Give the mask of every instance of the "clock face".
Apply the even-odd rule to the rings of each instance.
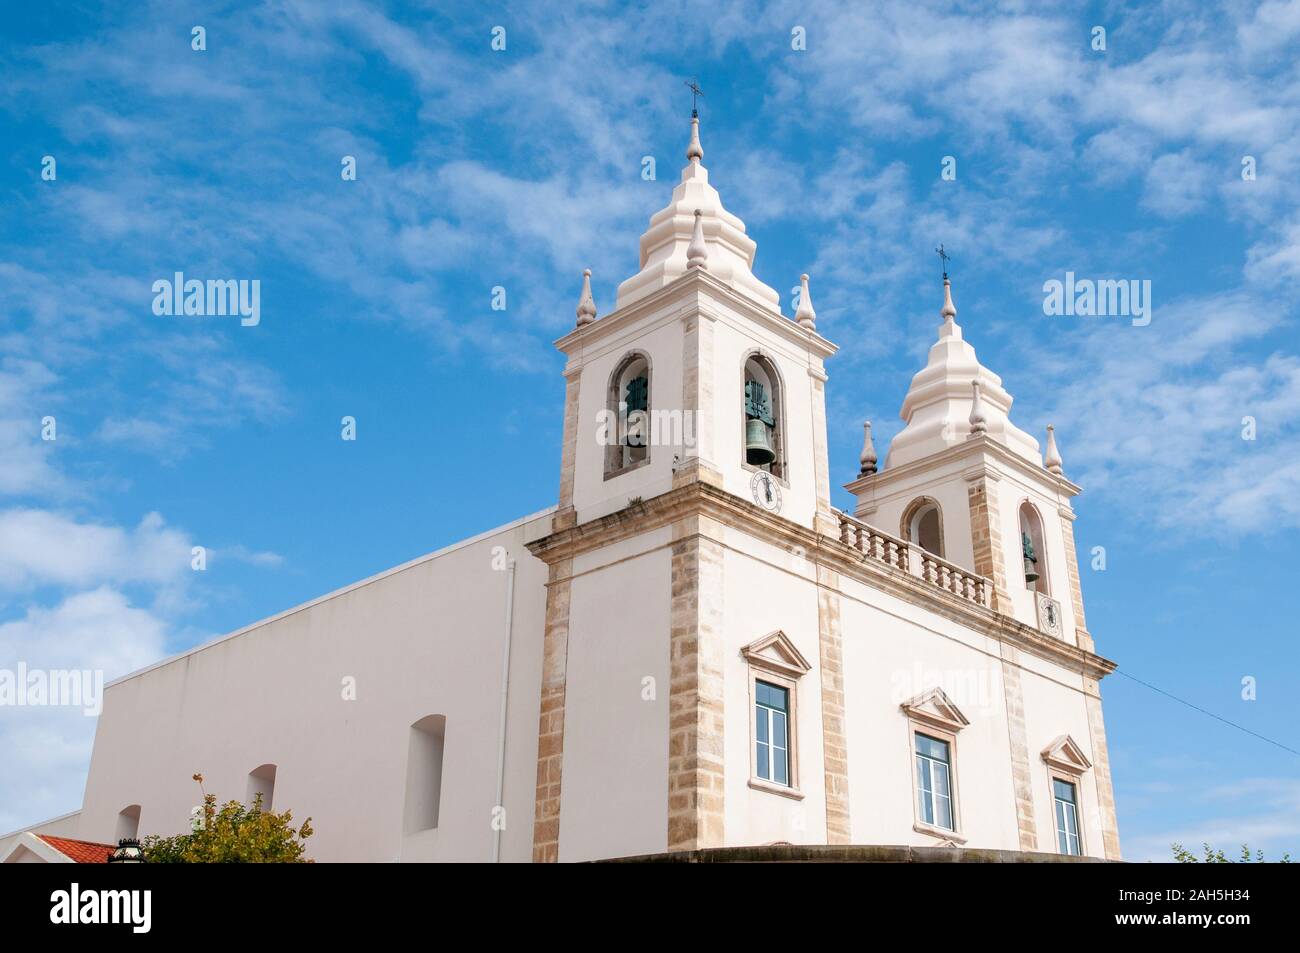
[[[1059,603],[1043,593],[1036,594],[1040,627],[1045,633],[1055,636],[1060,637],[1062,632]]]
[[[773,513],[779,512],[782,504],[780,486],[774,477],[767,471],[761,470],[755,472],[751,482],[751,491],[756,504]]]

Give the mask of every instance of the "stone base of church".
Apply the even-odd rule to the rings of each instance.
[[[716,848],[648,854],[598,861],[602,863],[1109,863],[1116,862],[1088,856],[1071,856],[1053,853],[953,847],[920,847],[897,845],[805,845],[776,844],[770,845]]]

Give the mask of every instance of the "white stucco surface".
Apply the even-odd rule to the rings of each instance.
[[[526,861],[530,854],[535,770],[545,567],[523,547],[530,521],[522,521],[317,600],[107,686],[77,837],[110,840],[119,810],[130,804],[141,804],[140,834],[182,832],[200,795],[190,775],[202,772],[206,789],[223,801],[244,798],[248,772],[268,762],[277,765],[274,806],[314,820],[309,854],[319,860],[487,860],[491,851],[507,572],[492,566],[499,546],[516,562],[503,858]],[[402,824],[409,726],[431,713],[447,716],[439,826],[425,836],[403,837]],[[344,700],[344,679],[355,679],[356,700]]]

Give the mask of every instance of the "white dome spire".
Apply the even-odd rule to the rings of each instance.
[[[591,323],[596,319],[597,311],[590,285],[591,268],[584,269],[582,288],[579,303],[576,310],[577,318],[577,326],[581,327]]]
[[[926,366],[913,377],[899,415],[907,424],[892,440],[886,459],[886,469],[927,457],[964,441],[971,432],[982,433],[1038,466],[1042,461],[1037,440],[1014,425],[1008,416],[1014,399],[1003,387],[1001,378],[980,363],[972,345],[963,339],[962,329],[957,325],[950,280],[945,273],[943,285],[942,321],[937,342],[930,347]]]
[[[687,150],[687,164],[667,206],[652,216],[647,230],[640,237],[640,270],[618,286],[615,309],[621,309],[667,286],[692,269],[693,262],[700,259],[687,257],[697,237],[695,213],[698,209],[710,224],[700,237],[709,274],[773,313],[780,314],[780,297],[776,291],[759,280],[752,271],[757,246],[746,233],[744,222],[725,208],[716,189],[710,186],[708,172],[702,163],[703,150],[699,140],[699,118],[692,115],[690,143]]]

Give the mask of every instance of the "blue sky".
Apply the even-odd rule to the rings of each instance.
[[[759,244],[755,272],[783,295],[810,271],[820,331],[840,346],[827,387],[833,483],[854,477],[863,418],[872,418],[882,458],[907,384],[934,338],[940,301],[934,245],[946,244],[964,333],[1017,399],[1012,418],[1035,435],[1055,423],[1068,475],[1084,486],[1076,525],[1088,619],[1099,650],[1137,678],[1300,750],[1293,592],[1300,507],[1300,362],[1294,342],[1300,261],[1300,3],[1094,4],[798,4],[390,4],[282,2],[258,4],[56,3],[5,12],[0,34],[0,666],[103,667],[111,677],[555,501],[563,389],[553,340],[572,326],[581,269],[590,266],[601,311],[637,264],[637,238],[683,164],[691,75],[703,84],[702,133],[711,180]],[[1114,675],[1103,686],[1123,847],[1129,859],[1166,858],[1169,841],[1300,851],[1300,758]],[[0,714],[0,831],[78,807],[94,721],[67,712]],[[261,322],[153,315],[151,284],[174,273],[261,281]],[[1153,321],[1044,315],[1042,283],[1065,274],[1152,281]],[[207,572],[189,570],[193,545],[210,548]],[[338,439],[343,415],[358,419],[357,442]],[[341,180],[341,156],[357,157],[357,181]],[[1106,547],[1106,571],[1087,568],[1093,546]],[[644,155],[657,157],[658,181],[640,178]],[[57,440],[40,439],[44,416],[57,418]],[[191,50],[193,26],[205,26],[207,50]],[[490,309],[492,287],[506,288],[506,310]],[[807,50],[791,50],[793,27],[806,28]],[[57,179],[41,179],[43,156],[56,157]],[[1244,676],[1258,679],[1256,700],[1241,699]],[[1107,29],[1104,53],[1089,46],[1096,25]],[[1241,439],[1244,416],[1257,419],[1257,439]],[[496,25],[506,27],[506,50],[489,47]],[[957,158],[957,179],[939,177],[947,155]],[[1255,157],[1257,178],[1242,180],[1242,157]]]

